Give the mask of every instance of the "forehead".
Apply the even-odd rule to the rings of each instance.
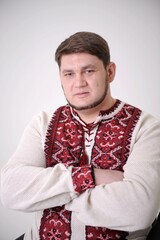
[[[71,54],[63,55],[61,59],[61,69],[67,69],[67,68],[71,69],[76,67],[81,68],[86,67],[88,65],[92,65],[96,67],[97,66],[103,65],[103,62],[97,57],[93,55],[86,53],[75,53]]]

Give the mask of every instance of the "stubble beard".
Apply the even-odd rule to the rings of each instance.
[[[107,82],[106,81],[104,92],[100,97],[99,99],[92,103],[88,105],[84,106],[77,106],[73,104],[70,102],[69,101],[66,97],[66,99],[69,105],[76,110],[80,111],[85,110],[91,109],[96,107],[101,104],[104,100],[107,94],[108,90],[108,86],[109,86]]]

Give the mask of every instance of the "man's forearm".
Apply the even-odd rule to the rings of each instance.
[[[93,168],[95,180],[95,184],[98,185],[105,184],[109,184],[113,182],[119,181],[123,181],[123,173],[124,172],[115,170],[101,169]]]

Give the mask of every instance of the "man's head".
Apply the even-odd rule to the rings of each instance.
[[[92,55],[97,56],[103,63],[105,67],[109,64],[110,60],[110,53],[109,48],[107,43],[102,37],[97,34],[90,32],[78,32],[72,35],[60,44],[56,51],[55,55],[55,59],[59,66],[60,68],[61,64],[61,59],[63,55],[65,55],[75,53],[88,53]]]
[[[109,48],[107,42],[103,38],[98,35],[94,33],[86,32],[78,32],[71,36],[59,45],[55,54],[55,58],[59,66],[59,68],[61,83],[66,99],[71,106],[81,114],[82,114],[82,111],[88,112],[93,111],[97,112],[109,108],[113,102],[113,100],[110,94],[110,89],[109,84],[113,81],[115,73],[115,64],[110,61],[110,57]]]

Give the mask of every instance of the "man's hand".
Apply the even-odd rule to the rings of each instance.
[[[122,171],[112,170],[100,169],[94,168],[95,184],[98,185],[103,184],[107,184],[118,181],[122,181],[124,177]]]

